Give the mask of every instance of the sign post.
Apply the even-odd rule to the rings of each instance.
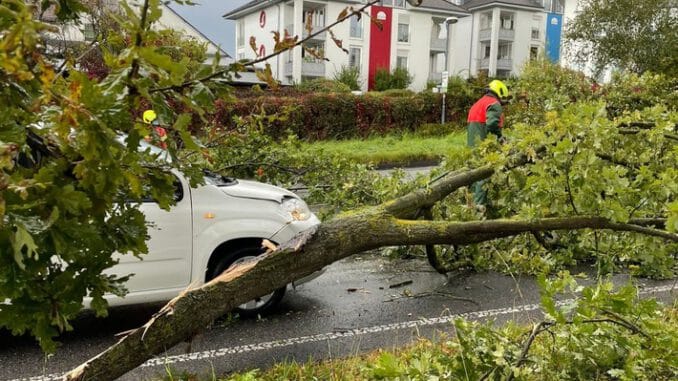
[[[441,123],[441,124],[445,124],[446,108],[446,96],[448,84],[449,72],[446,70],[442,72],[442,80],[441,87],[440,91],[442,92]]]

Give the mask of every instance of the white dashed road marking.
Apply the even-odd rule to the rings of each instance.
[[[221,357],[229,355],[267,350],[307,343],[320,342],[352,337],[374,333],[378,333],[403,329],[431,326],[451,323],[456,319],[460,318],[468,320],[475,320],[484,318],[538,310],[541,306],[537,304],[527,304],[510,308],[492,309],[432,318],[423,318],[416,320],[361,328],[344,331],[318,334],[245,345],[191,353],[187,354],[154,358],[144,363],[141,367],[162,366],[170,364]],[[60,381],[64,374],[50,374],[48,375],[8,380],[11,381]],[[675,287],[674,285],[663,286],[643,289],[638,293],[641,295],[673,291]],[[570,303],[573,299],[559,301],[559,305]]]

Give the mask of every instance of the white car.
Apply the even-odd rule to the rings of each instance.
[[[208,172],[204,176],[205,184],[191,189],[188,179],[175,169],[172,173],[176,178],[175,203],[168,211],[162,209],[152,199],[142,203],[140,207],[150,225],[148,229],[148,253],[140,258],[129,255],[116,254],[119,263],[105,273],[121,276],[132,275],[126,283],[128,294],[123,298],[112,295],[104,295],[110,306],[116,306],[155,302],[170,300],[188,287],[198,287],[220,274],[231,266],[253,258],[263,253],[262,242],[264,238],[275,244],[284,243],[299,233],[320,223],[304,201],[294,193],[279,187],[253,181],[232,179]],[[283,287],[269,294],[239,306],[238,311],[241,315],[256,316],[275,306],[283,297],[287,287]],[[142,141],[139,150],[148,150],[156,156],[158,160],[172,161],[166,151]],[[321,271],[293,282],[293,286],[307,282],[320,275]],[[126,136],[120,134],[118,141],[123,144]]]
[[[162,209],[152,200],[142,203],[140,208],[150,223],[149,230],[148,253],[140,259],[130,255],[116,255],[120,262],[106,273],[122,276],[134,274],[126,283],[129,292],[123,299],[112,295],[105,296],[111,306],[162,301],[171,299],[189,286],[198,286],[217,276],[234,264],[254,257],[263,253],[262,244],[263,239],[279,244],[288,240],[298,233],[320,223],[319,219],[310,211],[306,203],[292,192],[278,187],[253,181],[238,180],[207,173],[204,185],[192,189],[187,179],[176,170],[176,204],[167,211]],[[239,313],[246,315],[256,315],[276,305],[283,298],[285,287],[270,294],[239,306]],[[314,278],[321,273],[316,273],[294,283],[299,284]]]

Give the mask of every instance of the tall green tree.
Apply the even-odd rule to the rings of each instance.
[[[581,63],[592,62],[598,71],[610,66],[638,73],[650,71],[676,76],[678,72],[678,27],[678,4],[672,0],[581,0],[579,3],[580,11],[568,26],[565,35],[569,45],[574,51],[574,58]]]
[[[1,0],[0,5],[0,240],[0,302],[0,325],[17,334],[28,331],[38,339],[45,350],[54,350],[53,336],[69,327],[69,320],[82,309],[82,298],[87,295],[93,297],[92,306],[100,315],[106,312],[105,293],[124,294],[124,279],[102,274],[115,264],[114,252],[142,255],[146,250],[147,231],[144,217],[137,207],[144,194],[151,194],[164,209],[172,203],[172,177],[167,170],[177,167],[190,176],[198,172],[179,158],[176,144],[169,144],[168,153],[178,160],[160,162],[151,152],[138,150],[143,137],[149,134],[150,126],[142,122],[140,114],[147,106],[155,109],[174,136],[180,137],[184,147],[197,148],[186,128],[191,117],[171,111],[176,103],[199,115],[205,111],[195,100],[209,106],[217,89],[199,85],[181,87],[186,80],[214,73],[210,67],[188,72],[189,57],[174,57],[161,46],[149,45],[145,41],[163,41],[164,34],[151,27],[161,15],[160,1],[151,0],[134,9],[121,1],[121,14],[118,18],[121,37],[129,42],[117,52],[104,55],[108,75],[101,79],[78,70],[72,60],[63,66],[46,55],[42,43],[44,35],[55,32],[55,25],[45,23],[38,18],[43,10],[52,10],[60,20],[76,20],[87,10],[76,0],[41,1],[41,7],[23,0]]]

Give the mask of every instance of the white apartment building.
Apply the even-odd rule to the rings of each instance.
[[[444,0],[423,0],[420,7],[412,7],[404,0],[383,0],[367,9],[367,13],[382,23],[383,31],[366,16],[359,20],[355,17],[332,28],[335,38],[341,41],[348,54],[336,46],[328,33],[323,33],[311,39],[306,45],[323,54],[326,60],[316,58],[299,47],[269,60],[274,77],[284,83],[297,83],[306,79],[322,77],[331,78],[344,66],[359,67],[364,91],[371,88],[376,70],[406,67],[413,77],[412,90],[423,90],[429,81],[440,83],[443,72],[464,77],[484,72],[493,77],[505,77],[518,74],[525,61],[543,54],[557,62],[560,57],[560,39],[566,0],[458,0],[453,2]],[[357,8],[365,4],[365,0],[254,0],[228,13],[223,17],[236,21],[236,46],[235,59],[256,59],[272,53],[274,48],[273,31],[302,38],[308,35],[304,27],[309,17],[314,32],[335,21],[342,10],[349,6]]]
[[[382,30],[366,16],[359,20],[355,17],[334,27],[332,32],[349,54],[337,47],[328,33],[322,33],[308,42],[307,46],[322,52],[329,61],[316,58],[299,47],[269,61],[274,76],[284,83],[298,83],[305,79],[322,77],[331,78],[345,65],[359,68],[364,89],[370,87],[377,69],[391,70],[396,67],[405,67],[413,77],[412,89],[424,89],[429,80],[440,81],[444,65],[445,50],[449,46],[444,26],[445,19],[452,17],[463,18],[470,14],[462,8],[443,0],[423,0],[421,7],[413,8],[404,0],[385,0],[367,9],[368,14],[382,23]],[[228,13],[223,17],[236,21],[236,45],[235,60],[252,59],[265,56],[273,52],[274,44],[272,30],[284,35],[286,29],[290,35],[304,37],[308,35],[304,25],[310,16],[314,31],[322,28],[337,19],[338,15],[348,6],[361,7],[366,1],[311,0],[254,0]],[[257,50],[253,50],[249,44],[253,37]],[[450,35],[454,35],[454,25],[450,25]]]
[[[161,8],[162,14],[156,25],[157,29],[170,29],[181,32],[185,36],[194,38],[197,41],[206,45],[208,58],[206,63],[211,63],[217,52],[219,52],[221,59],[221,64],[227,64],[233,61],[225,50],[205,35],[196,27],[189,22],[177,12],[167,5],[161,4]],[[86,14],[79,24],[70,22],[57,25],[57,30],[48,34],[46,40],[52,50],[58,53],[74,43],[92,42],[96,36],[95,27],[96,20]],[[119,0],[87,0],[88,3],[94,6],[97,12],[118,12],[120,8]],[[54,12],[54,7],[51,7],[41,15],[41,19],[46,22],[56,22],[57,18]]]

